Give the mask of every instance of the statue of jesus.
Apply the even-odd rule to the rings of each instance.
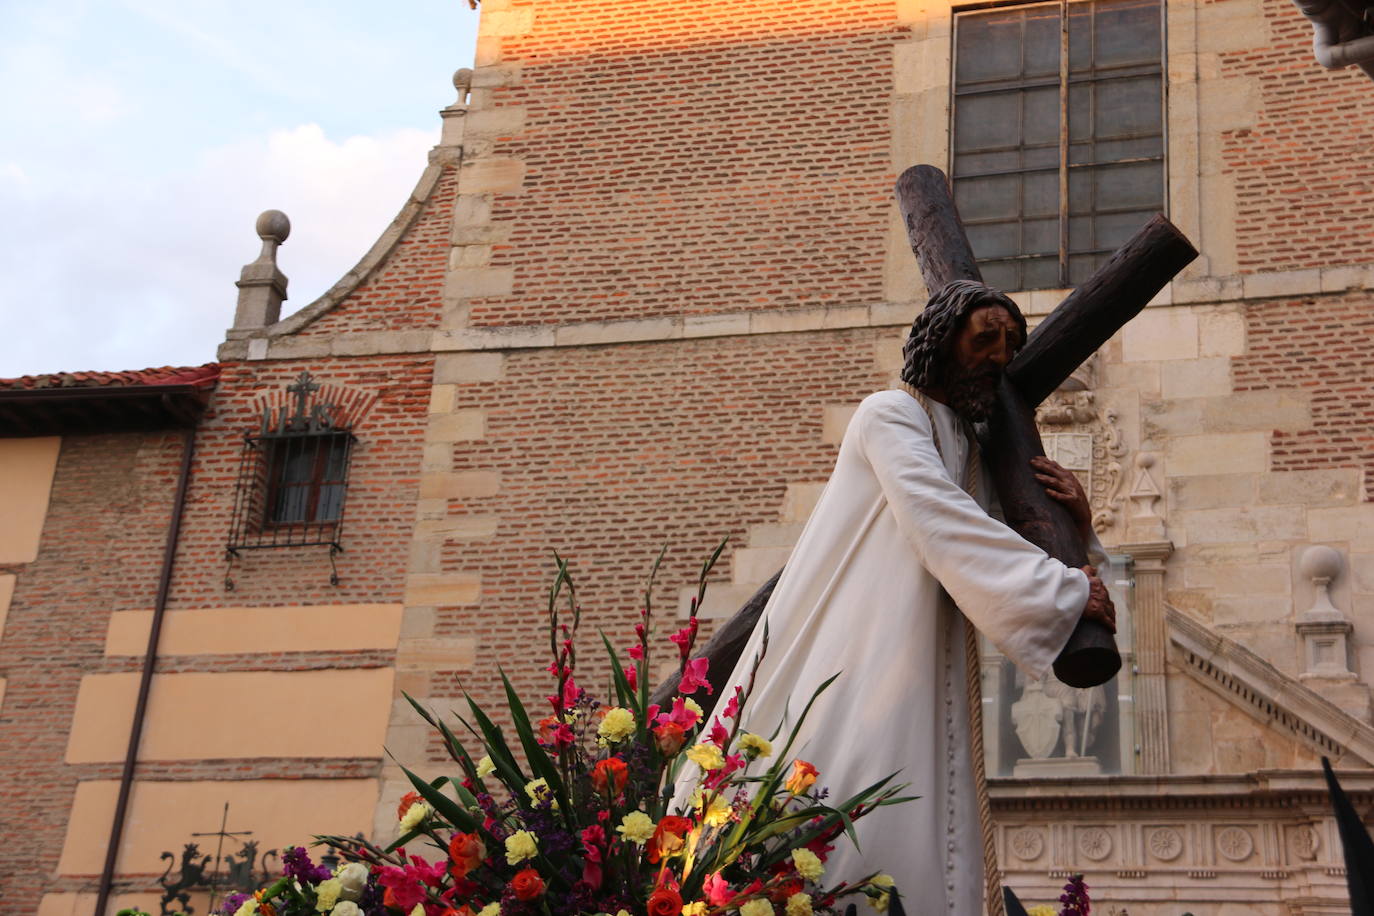
[[[861,851],[841,837],[827,865],[826,882],[853,881],[879,870],[892,874],[912,913],[969,916],[983,911],[983,858],[970,747],[964,632],[969,622],[1032,680],[1044,676],[1082,615],[1115,627],[1115,609],[1093,567],[1067,568],[990,515],[990,486],[971,429],[994,405],[999,377],[1026,337],[1026,322],[1012,299],[980,283],[960,280],[939,291],[915,321],[906,345],[900,387],[870,395],[859,405],[842,440],[836,466],[723,693],[745,683],[768,623],[769,645],[744,714],[743,728],[768,735],[781,720],[783,736],[819,684],[838,671],[842,676],[816,701],[791,752],[815,766],[836,802],[896,771],[918,801],[882,808],[856,822]],[[1051,497],[1066,505],[1099,565],[1102,557],[1084,491],[1071,473],[1044,457],[1033,462],[1037,478]]]

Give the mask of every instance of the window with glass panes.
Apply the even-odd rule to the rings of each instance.
[[[1154,213],[1165,209],[1161,10],[1160,0],[1082,0],[1078,2],[1024,5],[956,14],[953,121],[952,178],[956,203],[986,282],[1001,289],[1061,288],[1080,284]]]

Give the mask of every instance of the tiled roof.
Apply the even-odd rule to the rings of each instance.
[[[213,388],[218,378],[220,369],[218,363],[208,363],[198,367],[164,367],[119,371],[93,371],[31,375],[14,378],[0,379],[0,390],[29,390],[152,386],[173,385],[192,385],[204,389]]]

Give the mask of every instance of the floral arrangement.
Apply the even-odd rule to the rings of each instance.
[[[1052,905],[1043,904],[1030,907],[1026,912],[1028,916],[1089,916],[1091,908],[1084,876],[1080,874],[1072,876],[1064,886],[1059,899],[1062,908],[1056,911]]]
[[[346,861],[335,871],[314,864],[301,846],[285,853],[283,878],[249,896],[231,895],[219,909],[230,916],[553,916],[588,914],[635,916],[797,916],[834,912],[840,897],[862,894],[881,913],[897,892],[890,877],[876,873],[848,883],[825,884],[826,860],[835,843],[854,838],[853,822],[879,807],[906,801],[888,777],[843,800],[830,801],[815,766],[787,756],[799,727],[827,682],[807,702],[786,738],[745,732],[738,725],[754,680],[723,701],[709,721],[693,695],[714,694],[706,659],[691,659],[708,574],[724,548],[723,542],[703,565],[686,626],[659,642],[654,634],[650,593],[663,553],[653,564],[634,641],[621,653],[603,633],[601,641],[611,664],[606,703],[587,690],[576,642],[582,614],[567,563],[557,556],[557,576],[549,591],[547,614],[552,688],[543,717],[530,714],[502,672],[514,741],[470,697],[460,724],[481,752],[472,754],[450,725],[407,696],[415,710],[438,732],[459,773],[429,781],[402,767],[413,788],[397,809],[399,836],[386,848],[358,838],[318,836]],[[671,651],[680,671],[679,689],[665,708],[652,703],[649,685],[655,651]]]

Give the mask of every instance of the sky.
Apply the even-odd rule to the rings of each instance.
[[[66,371],[129,369],[210,362],[233,319],[240,268],[258,256],[255,216],[266,208],[283,210],[293,225],[277,261],[290,280],[282,317],[312,302],[360,259],[404,204],[440,135],[438,110],[453,102],[452,72],[472,65],[478,14],[463,0],[331,0],[191,0],[0,0],[0,211],[0,377]]]

